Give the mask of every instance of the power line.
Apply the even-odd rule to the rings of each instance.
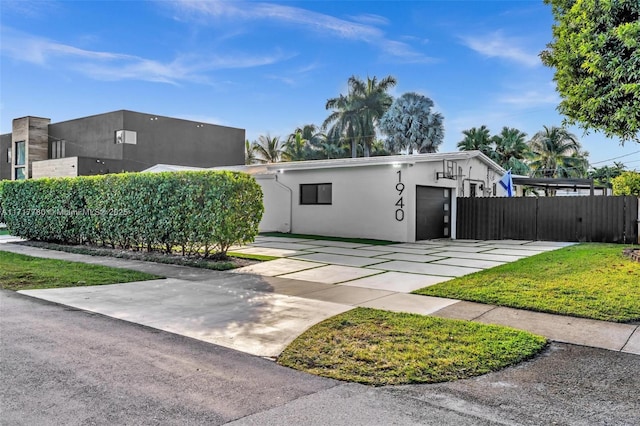
[[[637,151],[623,155],[605,160],[600,161],[591,163],[592,165],[614,160],[632,155],[639,153],[640,153],[640,150]]]

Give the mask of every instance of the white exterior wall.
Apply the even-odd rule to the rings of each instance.
[[[277,175],[264,175],[262,176],[255,176],[257,183],[261,186],[263,193],[264,214],[259,226],[260,232],[283,232],[287,233],[291,232],[291,219],[292,193],[288,188],[280,184],[277,179]]]
[[[396,203],[399,198],[395,187],[398,180],[397,170],[404,171],[404,168],[395,168],[390,165],[375,166],[286,171],[279,176],[280,182],[292,189],[293,196],[291,232],[296,233],[349,237],[372,238],[399,241],[406,241],[408,237],[411,207],[415,208],[409,201],[411,197],[411,187],[406,179],[404,197],[406,204],[404,208],[406,214],[402,221],[395,220]],[[332,183],[332,205],[300,205],[300,184]],[[415,197],[415,187],[413,193]]]
[[[259,229],[263,232],[274,231],[332,236],[368,238],[407,242],[415,242],[416,226],[416,185],[451,189],[451,236],[455,238],[456,197],[465,191],[468,196],[470,183],[482,184],[484,195],[492,195],[493,184],[502,177],[489,170],[486,164],[475,157],[457,165],[465,176],[460,176],[455,179],[445,179],[436,175],[443,170],[443,161],[371,165],[297,170],[284,170],[274,175],[255,176],[264,191],[265,213]],[[300,184],[321,184],[332,183],[332,205],[300,205]],[[404,206],[397,205],[401,196]],[[482,192],[478,189],[477,196],[483,196]]]
[[[445,153],[315,161],[213,168],[217,170],[243,171],[253,176],[262,187],[265,211],[260,224],[260,232],[285,232],[331,236],[380,239],[414,243],[416,234],[416,186],[447,188],[451,190],[449,236],[456,238],[457,197],[470,197],[471,184],[476,184],[476,196],[507,196],[498,182],[506,171],[478,151],[468,152]],[[328,205],[300,205],[300,184],[325,184],[332,184],[332,203]],[[155,171],[186,169],[180,166],[158,165],[151,169]],[[403,205],[398,204],[401,196]]]
[[[499,183],[503,175],[494,171],[483,162],[477,158],[473,158],[462,162],[458,162],[458,174],[463,175],[458,178],[458,197],[469,197],[471,194],[471,184],[476,184],[476,197],[483,197],[494,196],[503,197],[507,196],[506,192]],[[483,190],[479,189],[482,184]]]

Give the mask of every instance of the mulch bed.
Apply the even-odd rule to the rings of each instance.
[[[46,249],[55,250],[78,254],[83,254],[97,256],[105,256],[124,259],[137,260],[202,268],[216,270],[226,270],[233,269],[260,263],[258,260],[230,257],[226,260],[222,260],[204,259],[200,257],[190,256],[184,256],[180,254],[167,254],[155,252],[137,251],[118,248],[84,245],[68,245],[37,241],[25,241],[18,244]]]

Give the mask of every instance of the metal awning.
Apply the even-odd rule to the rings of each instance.
[[[595,185],[593,179],[577,178],[543,178],[521,177],[513,176],[512,179],[514,185],[520,185],[538,188],[549,189],[590,189],[590,195],[594,195],[594,188],[602,189],[604,194],[607,187],[602,185]]]

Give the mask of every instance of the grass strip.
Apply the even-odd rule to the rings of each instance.
[[[336,237],[315,235],[307,234],[295,234],[275,232],[267,232],[265,233],[260,233],[260,236],[271,237],[284,237],[288,238],[309,239],[331,241],[347,242],[366,245],[385,245],[396,244],[397,242],[392,241],[371,239],[351,238]]]
[[[38,289],[98,285],[150,280],[162,278],[154,275],[130,270],[58,260],[33,257],[9,252],[0,251],[0,288],[12,290]]]
[[[477,376],[515,364],[532,357],[543,349],[548,341],[543,337],[506,327],[403,313],[396,313],[366,308],[356,308],[315,325],[292,342],[278,358],[279,364],[325,377],[377,386],[419,383],[435,383]]]
[[[242,259],[254,260],[259,261],[268,261],[273,260],[280,259],[280,257],[271,256],[255,254],[251,254],[236,252],[229,252],[226,254],[230,257]]]
[[[444,297],[550,313],[617,322],[640,321],[640,263],[632,261],[621,254],[625,246],[612,244],[597,244],[589,243],[571,246],[537,255],[415,291],[416,294]]]

